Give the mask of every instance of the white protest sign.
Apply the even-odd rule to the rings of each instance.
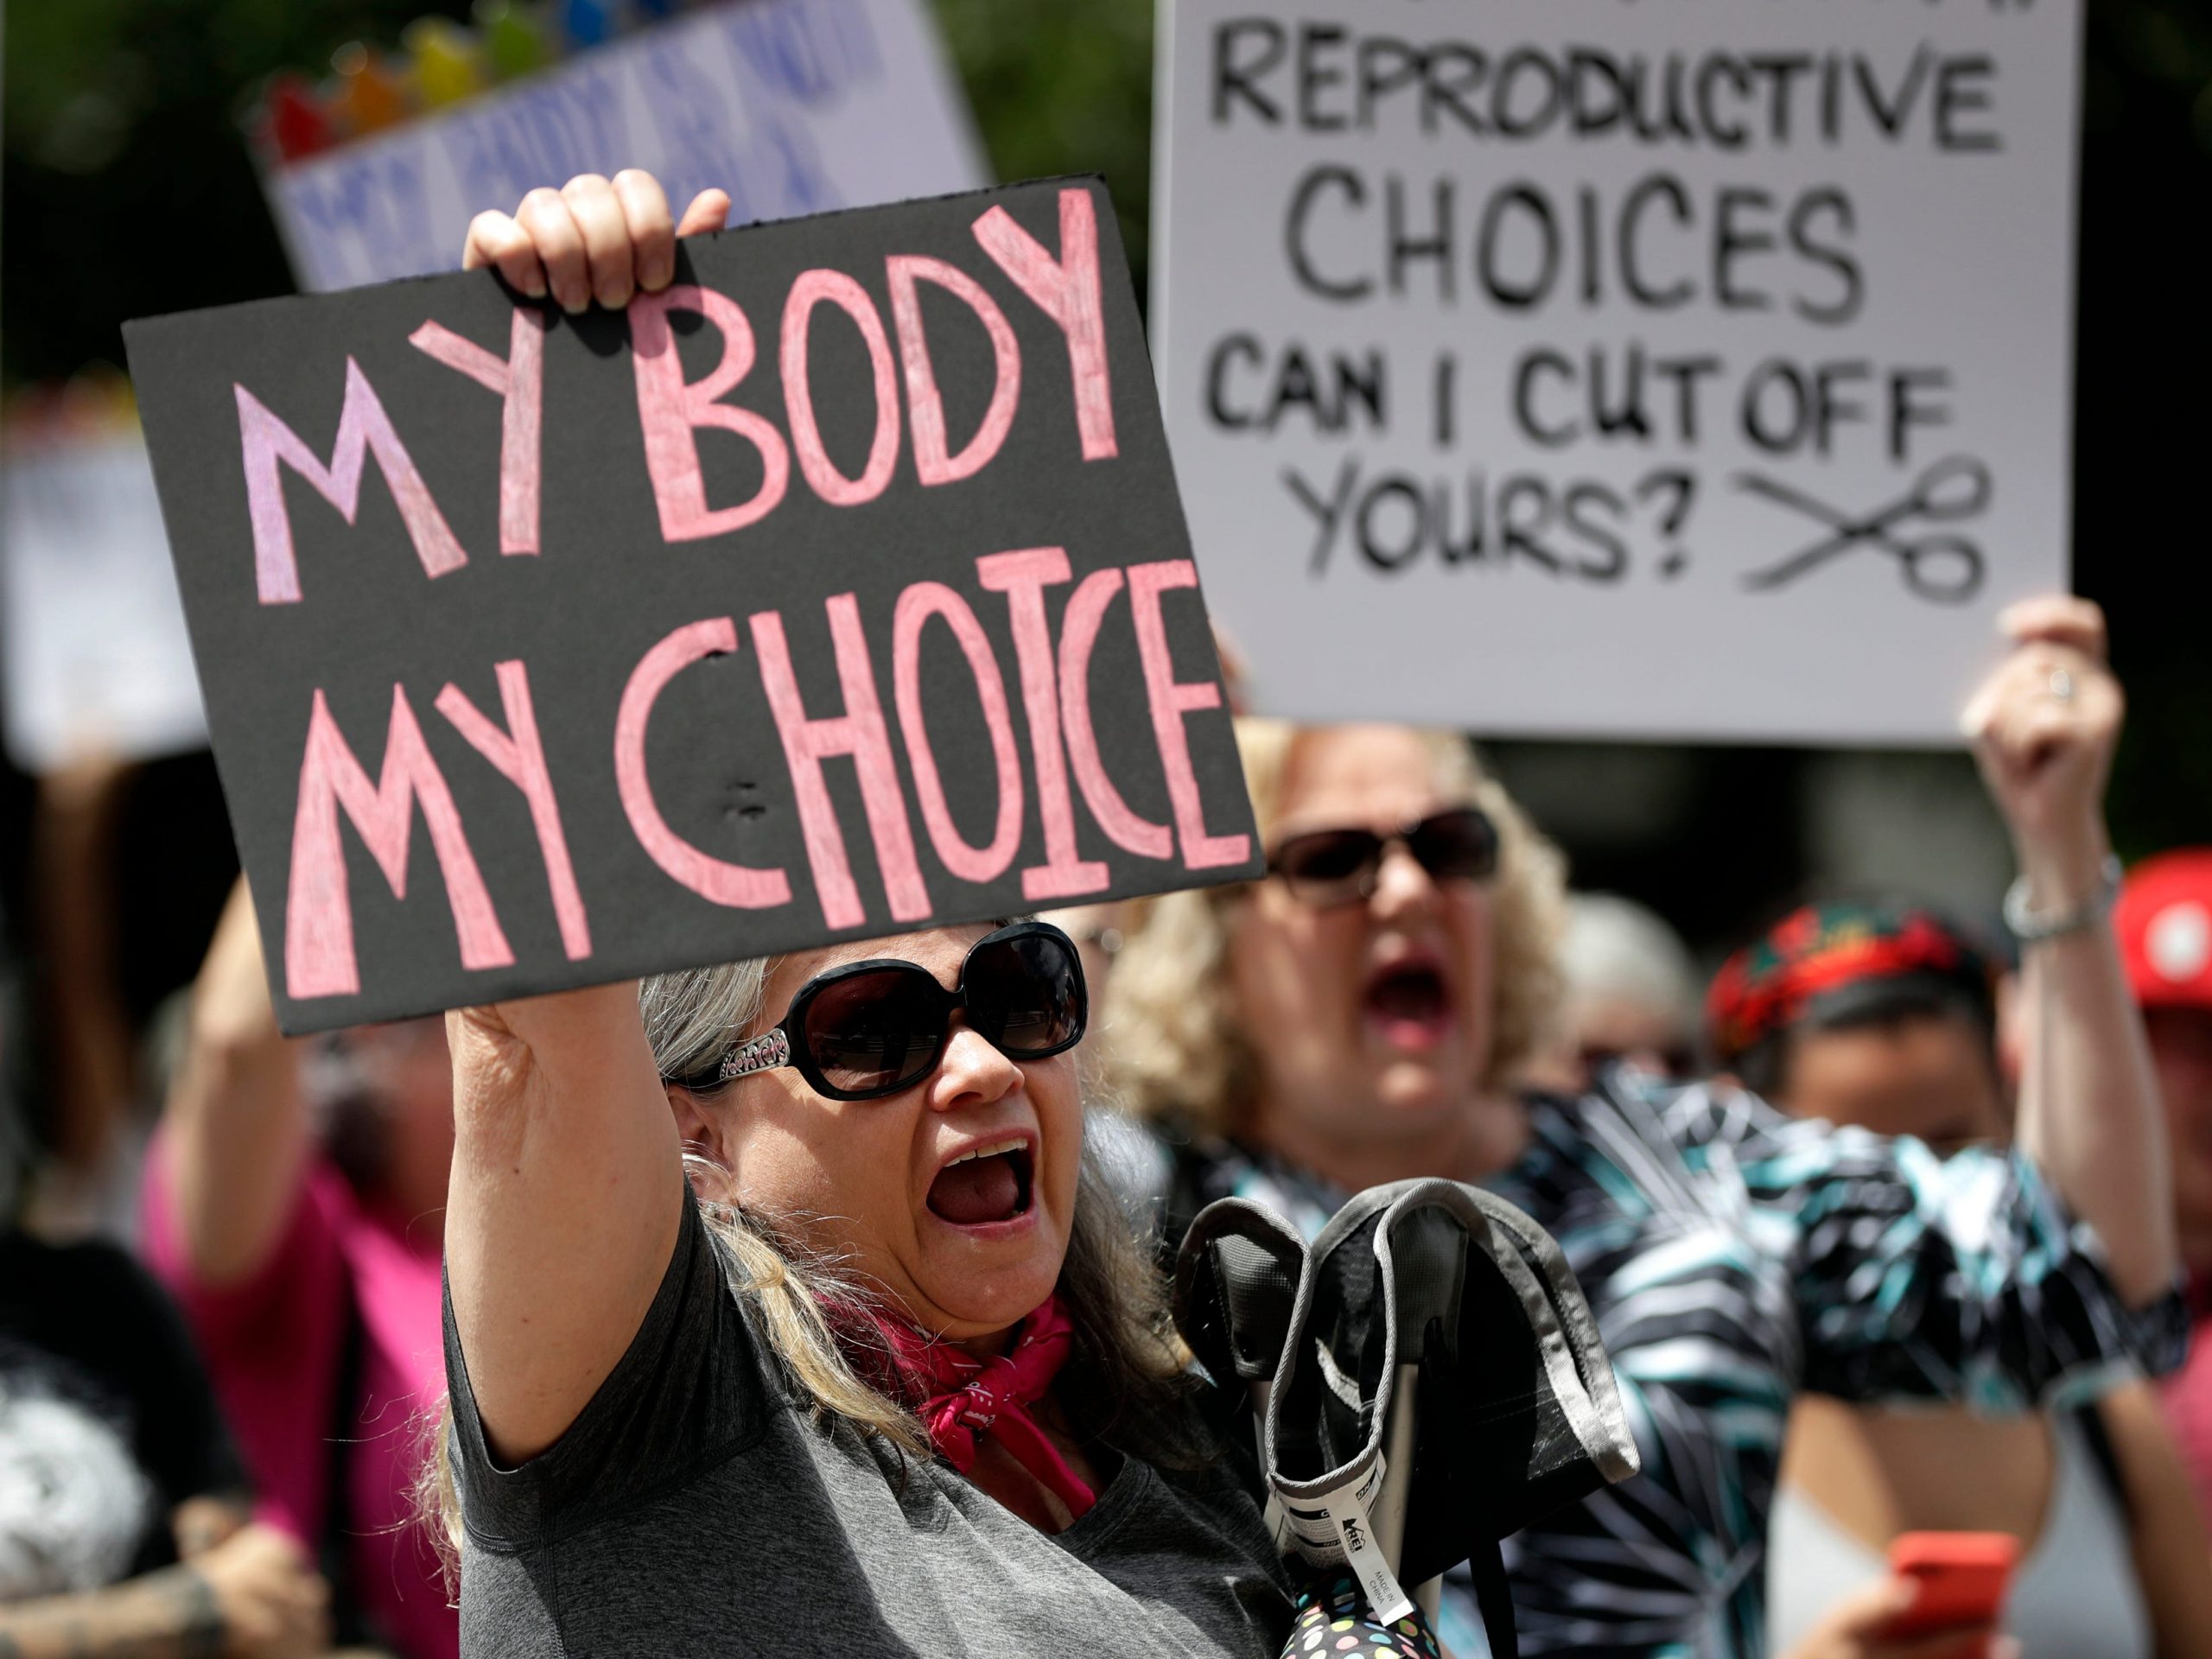
[[[1993,619],[2010,600],[2065,587],[2080,0],[1164,0],[1153,248],[1154,354],[1180,483],[1211,608],[1250,663],[1255,707],[1300,718],[1412,718],[1507,733],[1943,745],[1996,641]]]
[[[710,185],[730,191],[736,225],[955,192],[989,183],[967,111],[922,0],[735,0],[640,31],[459,105],[269,171],[264,182],[301,285],[321,292],[454,268],[470,219],[486,208],[510,210],[530,188],[638,166],[658,175],[677,207]]]
[[[3,562],[6,739],[11,758],[24,772],[43,773],[92,753],[141,760],[205,747],[207,730],[145,445],[134,429],[94,438],[10,442],[0,478],[0,562]]]

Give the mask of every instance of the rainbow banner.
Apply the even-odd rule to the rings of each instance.
[[[309,291],[327,291],[454,268],[470,219],[487,207],[511,210],[531,188],[638,167],[658,175],[676,206],[709,185],[730,191],[736,225],[973,189],[989,181],[968,110],[922,0],[732,0],[644,27],[478,92],[463,30],[413,41],[389,84],[358,48],[327,98],[273,86],[254,124],[266,191],[300,283]],[[391,86],[385,124],[348,137],[345,111]],[[488,32],[480,43],[484,82],[496,73]]]

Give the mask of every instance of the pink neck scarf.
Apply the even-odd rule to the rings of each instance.
[[[931,1339],[909,1327],[886,1320],[882,1325],[904,1378],[925,1397],[917,1410],[938,1454],[962,1473],[971,1473],[977,1458],[977,1435],[988,1432],[1078,1518],[1093,1506],[1096,1497],[1052,1443],[1028,1410],[1046,1395],[1072,1347],[1073,1325],[1054,1296],[1023,1320],[1007,1354],[981,1362],[950,1344]]]

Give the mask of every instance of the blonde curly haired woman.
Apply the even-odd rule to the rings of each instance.
[[[1268,1202],[1311,1231],[1359,1188],[1415,1175],[1483,1182],[1557,1236],[1597,1314],[1635,1428],[1645,1473],[1519,1534],[1506,1553],[1524,1654],[1747,1658],[1764,1652],[1763,1548],[1789,1402],[1804,1387],[1854,1400],[1969,1397],[1983,1408],[2021,1410],[2125,1366],[2171,1367],[2183,1334],[2156,1096],[2106,918],[2107,851],[2100,803],[2121,708],[2094,607],[2058,599],[2009,612],[2013,648],[1967,711],[1986,782],[2012,833],[2031,912],[2050,925],[2025,962],[2050,1061],[2022,1101],[2022,1155],[1938,1160],[1920,1144],[1791,1122],[1732,1088],[1672,1088],[1615,1071],[1580,1099],[1519,1095],[1511,1081],[1541,1033],[1557,989],[1551,954],[1560,908],[1561,861],[1455,737],[1395,727],[1297,728],[1248,721],[1239,731],[1271,874],[1253,887],[1164,897],[1123,944],[1103,1027],[1127,1096],[1163,1136],[1163,1198],[1171,1236],[1205,1203],[1234,1194]],[[1989,1631],[1962,1630],[1936,1648],[1890,1642],[1900,1588],[1885,1585],[1840,1611],[1799,1650],[1827,1659],[1983,1652]],[[1482,1652],[1471,1585],[1447,1580],[1438,1635],[1454,1650]]]

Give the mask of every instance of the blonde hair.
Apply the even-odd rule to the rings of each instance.
[[[1119,1089],[1134,1111],[1154,1121],[1174,1120],[1214,1133],[1244,1130],[1255,1106],[1255,1067],[1230,990],[1229,950],[1243,886],[1174,893],[1147,902],[1126,938],[1108,988],[1103,1029]],[[1491,926],[1497,969],[1486,1087],[1503,1086],[1549,1034],[1562,986],[1556,954],[1564,919],[1565,860],[1478,763],[1467,740],[1454,733],[1419,730],[1440,799],[1479,806],[1496,823],[1500,837],[1500,864],[1491,888]],[[1263,842],[1270,839],[1281,812],[1285,784],[1300,740],[1318,728],[1244,716],[1235,722],[1243,768]]]
[[[1087,1434],[1170,1463],[1198,1460],[1203,1452],[1181,1429],[1185,1355],[1174,1332],[1165,1283],[1086,1144],[1058,1294],[1075,1328],[1074,1349],[1059,1382],[1060,1400]],[[918,1460],[931,1455],[927,1433],[909,1404],[879,1385],[889,1366],[854,1362],[887,1355],[868,1314],[882,1300],[837,1262],[801,1245],[787,1219],[702,1197],[701,1213],[718,1245],[730,1294],[751,1313],[751,1325],[817,1426],[841,1424]],[[710,1070],[759,1020],[775,959],[760,959],[665,973],[641,982],[639,1001],[646,1038],[663,1079],[690,1078]],[[451,1580],[457,1572],[463,1520],[450,1459],[450,1401],[435,1423],[435,1443],[418,1490],[418,1508],[429,1523]],[[728,1173],[689,1148],[684,1160],[696,1191]]]

